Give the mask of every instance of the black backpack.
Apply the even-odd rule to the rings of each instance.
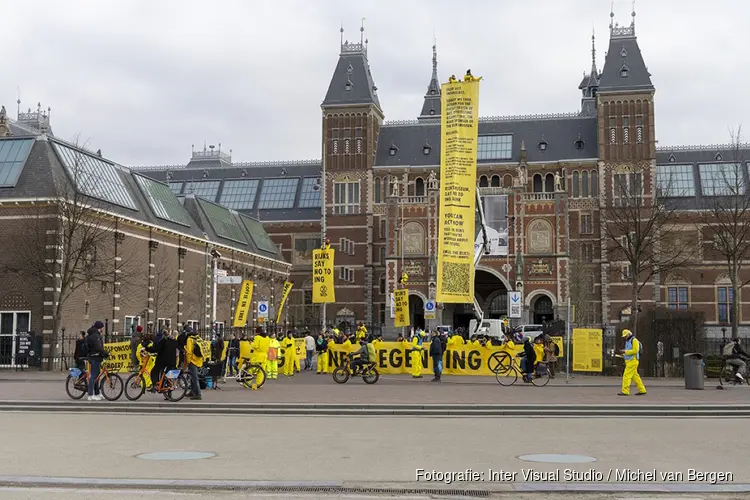
[[[80,349],[80,356],[84,358],[88,356],[89,352],[88,337],[87,337],[81,342]]]
[[[554,354],[555,356],[559,356],[560,352],[559,344],[553,343],[554,347]]]

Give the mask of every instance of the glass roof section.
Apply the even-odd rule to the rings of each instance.
[[[317,178],[311,177],[307,177],[303,179],[299,202],[298,203],[298,208],[321,208],[321,204],[320,185],[315,189],[317,181]]]
[[[189,227],[192,226],[193,222],[189,215],[174,194],[167,185],[137,174],[133,174],[139,186],[147,200],[156,217],[165,220]]]
[[[695,184],[692,164],[666,164],[657,166],[657,177],[656,182],[659,196],[664,197],[690,197],[696,194]]]
[[[719,196],[740,195],[744,193],[744,176],[740,163],[707,163],[705,164],[699,164],[699,171],[702,195],[707,196]]]
[[[184,183],[182,182],[169,182],[169,187],[172,192],[176,195],[177,195],[181,194],[182,188]]]
[[[0,141],[0,187],[14,187],[17,182],[29,153],[34,142],[34,139],[8,139]]]
[[[262,223],[250,217],[240,214],[240,218],[248,232],[251,236],[253,241],[258,249],[269,253],[276,254],[279,248],[273,242],[263,227]]]
[[[273,178],[271,179],[265,179],[262,186],[258,205],[258,209],[286,209],[293,208],[294,206],[299,178]]]
[[[252,209],[255,203],[256,196],[260,182],[258,179],[244,179],[240,180],[225,180],[223,185],[222,192],[219,203],[234,210]]]
[[[183,194],[194,194],[195,196],[215,201],[216,199],[221,181],[190,181],[185,183]]]
[[[61,144],[52,142],[65,168],[79,191],[85,195],[137,211],[135,203],[131,194],[119,174],[118,170],[113,163],[105,161],[101,158]]]
[[[204,201],[198,200],[206,215],[215,233],[220,237],[244,244],[247,244],[248,242],[241,228],[230,210],[222,206]]]

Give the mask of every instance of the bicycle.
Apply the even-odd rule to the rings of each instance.
[[[346,354],[342,356],[341,364],[335,368],[332,375],[335,382],[339,384],[344,384],[353,376],[361,376],[365,383],[371,385],[376,383],[379,379],[379,373],[375,366],[375,362],[369,362],[359,367],[359,369],[353,372],[351,370],[350,355]]]
[[[245,388],[252,388],[254,382],[256,385],[256,389],[260,389],[266,381],[266,373],[264,369],[260,364],[251,362],[249,358],[240,358],[240,365],[237,372],[236,381]]]
[[[117,401],[121,396],[124,389],[124,384],[122,378],[116,373],[110,373],[107,368],[106,363],[103,363],[99,374],[94,383],[99,385],[100,394],[108,401]],[[65,386],[67,394],[71,399],[80,400],[88,391],[88,385],[90,374],[90,365],[87,359],[84,371],[78,368],[69,368],[69,374],[66,380]],[[109,390],[113,391],[110,394]]]
[[[724,359],[723,365],[719,375],[719,388],[723,389],[725,384],[730,385],[742,385],[743,381],[736,376],[738,372],[738,367],[727,363],[728,360]],[[750,385],[750,378],[745,377],[744,382]]]
[[[165,395],[166,399],[173,402],[177,402],[183,399],[187,392],[189,385],[187,379],[180,369],[175,369],[163,372],[160,378],[156,383],[152,382],[154,388],[157,393]],[[138,372],[131,374],[126,381],[125,386],[125,395],[128,400],[135,401],[139,399],[146,391],[146,384],[144,375],[148,372],[147,368],[150,355],[146,354]]]
[[[514,363],[510,363],[505,370],[495,372],[497,382],[501,385],[506,386],[511,386],[515,384],[520,373],[526,382],[525,373],[521,373],[520,369],[521,368]],[[548,367],[547,366],[548,362],[542,361],[537,364],[529,382],[538,387],[543,387],[547,385],[551,379]]]

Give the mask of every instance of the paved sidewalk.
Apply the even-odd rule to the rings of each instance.
[[[336,384],[330,375],[317,375],[306,371],[293,377],[267,381],[262,390],[252,391],[241,387],[231,379],[220,385],[221,390],[204,390],[204,402],[241,403],[344,403],[415,404],[504,404],[522,403],[543,404],[621,404],[628,402],[635,404],[747,404],[750,400],[750,387],[735,387],[722,391],[716,390],[716,382],[708,379],[704,391],[686,391],[682,381],[666,380],[645,380],[649,393],[644,397],[618,398],[619,379],[600,377],[576,377],[570,385],[560,378],[541,388],[520,383],[511,387],[500,386],[493,377],[445,377],[442,383],[432,383],[429,376],[418,380],[399,375],[384,375],[377,384],[369,386],[357,377],[342,385]],[[45,372],[0,382],[0,401],[70,401],[64,390],[65,374],[52,374]],[[146,393],[141,401],[158,402],[164,399],[160,396]]]

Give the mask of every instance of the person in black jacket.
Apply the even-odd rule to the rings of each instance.
[[[87,356],[90,366],[88,390],[88,401],[99,401],[103,399],[99,392],[99,384],[97,379],[99,376],[102,362],[108,355],[104,348],[103,340],[100,332],[104,328],[104,324],[100,321],[96,321],[92,327],[88,329],[86,338]]]
[[[429,352],[433,362],[433,371],[434,375],[433,382],[441,382],[442,365],[442,361],[444,349],[439,332],[433,329]]]
[[[237,374],[238,369],[237,364],[237,360],[239,356],[239,340],[236,335],[233,333],[229,342],[228,350],[229,368],[229,375],[232,376]]]
[[[521,364],[521,369],[523,373],[523,378],[524,382],[531,382],[533,375],[536,358],[536,354],[530,337],[526,337],[524,343]]]
[[[178,349],[177,332],[173,331],[166,336],[164,336],[160,342],[154,344],[149,348],[149,352],[156,354],[156,360],[154,366],[151,371],[150,375],[152,382],[152,392],[155,392],[162,377],[162,373],[176,368],[177,364],[177,355]]]
[[[187,338],[193,330],[186,323],[183,327],[182,332],[178,335],[177,340],[178,347],[179,353],[179,365],[181,369],[185,369],[186,366],[185,361],[185,349],[187,341]]]

